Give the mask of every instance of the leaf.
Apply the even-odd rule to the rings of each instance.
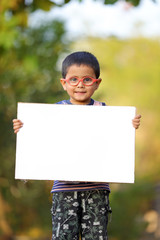
[[[0,46],[3,46],[4,49],[8,49],[12,47],[13,45],[13,43],[17,35],[17,34],[16,30],[13,29],[9,31],[4,31],[0,33]]]
[[[64,3],[65,4],[69,3],[71,1],[69,0],[65,0]]]
[[[46,1],[42,0],[34,0],[32,6],[32,10],[35,11],[37,9],[41,9],[45,11],[49,11],[54,5],[55,7],[55,3],[50,1],[51,0],[44,0]]]
[[[140,0],[127,0],[125,1],[130,3],[134,6],[138,6],[140,4]]]
[[[104,3],[105,4],[113,4],[117,2],[119,0],[105,0]]]
[[[16,17],[18,21],[18,24],[21,26],[26,27],[28,23],[28,15],[26,11],[22,11],[18,13],[17,12]]]
[[[25,56],[23,60],[23,65],[25,70],[30,73],[31,72],[33,72],[38,69],[38,64],[37,57],[33,55],[28,55],[30,56]]]

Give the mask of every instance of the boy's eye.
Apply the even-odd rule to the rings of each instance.
[[[73,83],[75,83],[79,80],[75,77],[71,78],[68,80]]]
[[[83,79],[83,82],[86,83],[92,83],[92,78],[87,77]]]

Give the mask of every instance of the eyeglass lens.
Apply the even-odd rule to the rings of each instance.
[[[83,84],[88,85],[89,85],[93,83],[93,79],[89,77],[84,77],[86,78],[83,78],[82,82],[83,80]],[[79,83],[79,79],[75,77],[69,79],[69,83],[72,85],[77,85]]]

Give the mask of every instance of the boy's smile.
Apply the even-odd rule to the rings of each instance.
[[[63,87],[67,92],[70,97],[70,102],[73,104],[89,104],[91,100],[91,97],[95,91],[98,87],[101,81],[100,79],[93,83],[93,85],[89,86],[87,86],[83,85],[82,81],[79,82],[78,85],[74,86],[72,86],[68,83],[61,79],[61,83]],[[95,79],[96,77],[93,68],[87,65],[78,65],[74,64],[69,67],[66,75],[66,79],[67,79],[71,77],[77,77],[81,79],[86,76],[87,76],[91,77]]]

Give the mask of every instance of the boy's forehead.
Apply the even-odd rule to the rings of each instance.
[[[93,74],[95,75],[94,69],[89,65],[85,64],[79,64],[81,65],[75,64],[73,64],[67,68],[67,74],[74,74],[72,73],[83,74],[81,75],[86,74]]]

